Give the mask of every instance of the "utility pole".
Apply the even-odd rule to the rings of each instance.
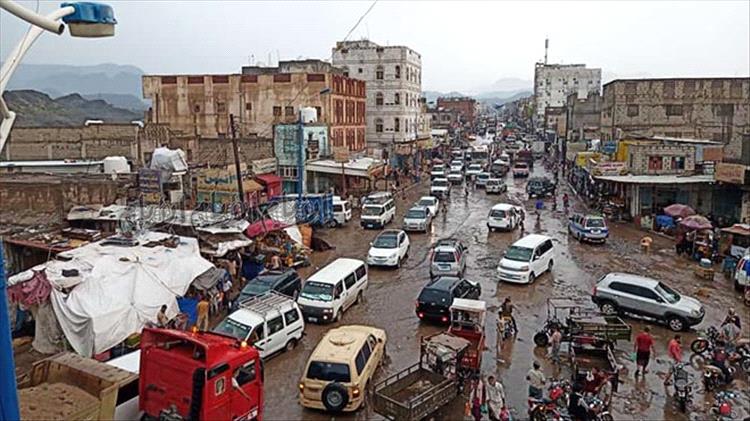
[[[232,137],[232,142],[236,174],[239,199],[244,212],[245,201],[243,187],[243,183],[241,171],[240,166],[239,151],[238,142],[236,135],[236,129],[234,121],[234,115],[230,113],[230,126]]]
[[[305,150],[304,125],[302,112],[302,108],[300,108],[298,114],[298,137],[297,170],[298,174],[297,181],[298,198],[300,203],[304,192]]]

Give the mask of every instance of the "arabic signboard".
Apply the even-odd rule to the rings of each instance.
[[[138,183],[140,193],[161,193],[161,171],[157,169],[141,168],[139,171]]]
[[[615,140],[604,140],[601,145],[601,149],[603,153],[608,154],[612,154],[616,153],[617,149],[617,141]]]
[[[605,162],[600,162],[595,165],[592,172],[594,176],[614,176],[623,175],[627,170],[626,163],[617,161],[609,161]]]
[[[333,149],[333,153],[335,162],[341,163],[345,163],[349,161],[349,151],[348,147],[334,147]]]
[[[749,184],[747,174],[747,166],[740,164],[717,162],[715,166],[715,180],[728,183],[744,185]]]

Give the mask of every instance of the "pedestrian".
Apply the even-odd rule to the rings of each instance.
[[[513,316],[513,311],[514,307],[511,301],[511,297],[506,297],[501,306],[500,315],[501,318],[508,319],[510,320],[513,331],[514,337],[518,332],[517,325],[514,317]]]
[[[648,372],[647,367],[650,360],[651,354],[654,350],[654,340],[650,333],[650,327],[646,326],[640,334],[635,337],[634,349],[636,356],[636,364],[637,366],[635,374],[636,378],[642,369],[644,376]]]
[[[486,390],[486,402],[488,409],[488,414],[491,421],[500,421],[502,411],[505,406],[505,399],[506,399],[503,385],[492,375],[489,375],[487,379]]]
[[[209,310],[210,304],[205,294],[202,294],[199,302],[197,305],[197,326],[198,330],[203,331],[207,331],[209,327]]]
[[[670,364],[670,369],[664,383],[666,385],[670,384],[676,365],[682,363],[682,358],[681,335],[677,334],[669,341],[667,348],[669,358],[671,359]]]
[[[158,326],[162,328],[166,328],[169,322],[169,318],[166,314],[167,308],[168,308],[166,304],[161,306],[160,310],[157,315],[157,320]]]
[[[540,369],[540,364],[535,361],[532,368],[527,373],[526,379],[529,383],[528,388],[528,396],[535,399],[541,400],[543,397],[543,390],[546,380],[544,374]]]
[[[525,210],[521,209],[520,210],[520,220],[519,222],[520,232],[522,235],[525,231],[525,224],[524,226],[525,218],[525,214],[526,214]]]
[[[476,382],[474,389],[472,393],[470,407],[471,405],[471,414],[475,421],[481,421],[482,417],[482,413],[481,408],[482,404],[486,399],[483,381],[479,378]]]
[[[551,357],[552,361],[556,364],[560,364],[560,358],[559,354],[561,345],[562,335],[558,327],[554,327],[553,332],[550,338],[551,348]]]

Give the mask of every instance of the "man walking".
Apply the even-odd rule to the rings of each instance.
[[[493,375],[489,375],[487,379],[486,390],[486,398],[488,409],[488,414],[491,421],[500,421],[502,411],[505,406],[505,396],[504,389],[501,383],[497,381]]]
[[[553,332],[550,338],[551,348],[551,357],[552,361],[556,364],[560,364],[560,358],[559,354],[561,345],[562,335],[558,327],[554,327]]]
[[[210,304],[204,293],[201,298],[197,306],[197,326],[198,330],[203,331],[207,331],[209,327],[209,310]]]
[[[534,362],[532,367],[527,374],[526,379],[529,383],[528,388],[528,396],[535,399],[539,399],[539,400],[543,398],[543,390],[546,380],[544,374],[540,369],[540,366],[538,362]]]
[[[671,360],[670,363],[670,369],[668,374],[664,382],[665,386],[666,385],[670,384],[676,365],[682,362],[681,335],[677,334],[669,341],[667,349],[668,349],[668,355]]]
[[[646,326],[640,334],[635,337],[634,350],[636,354],[636,362],[637,366],[635,376],[637,377],[642,369],[644,376],[648,372],[647,367],[650,360],[651,353],[654,352],[654,342],[652,337],[650,334],[650,327]]]

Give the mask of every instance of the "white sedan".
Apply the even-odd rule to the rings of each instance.
[[[375,239],[372,243],[367,258],[367,264],[371,266],[383,266],[400,267],[403,260],[407,257],[410,245],[410,241],[405,231],[401,230],[383,230]]]
[[[416,205],[424,207],[428,209],[433,216],[437,215],[439,208],[439,199],[433,196],[424,196],[419,199]]]

